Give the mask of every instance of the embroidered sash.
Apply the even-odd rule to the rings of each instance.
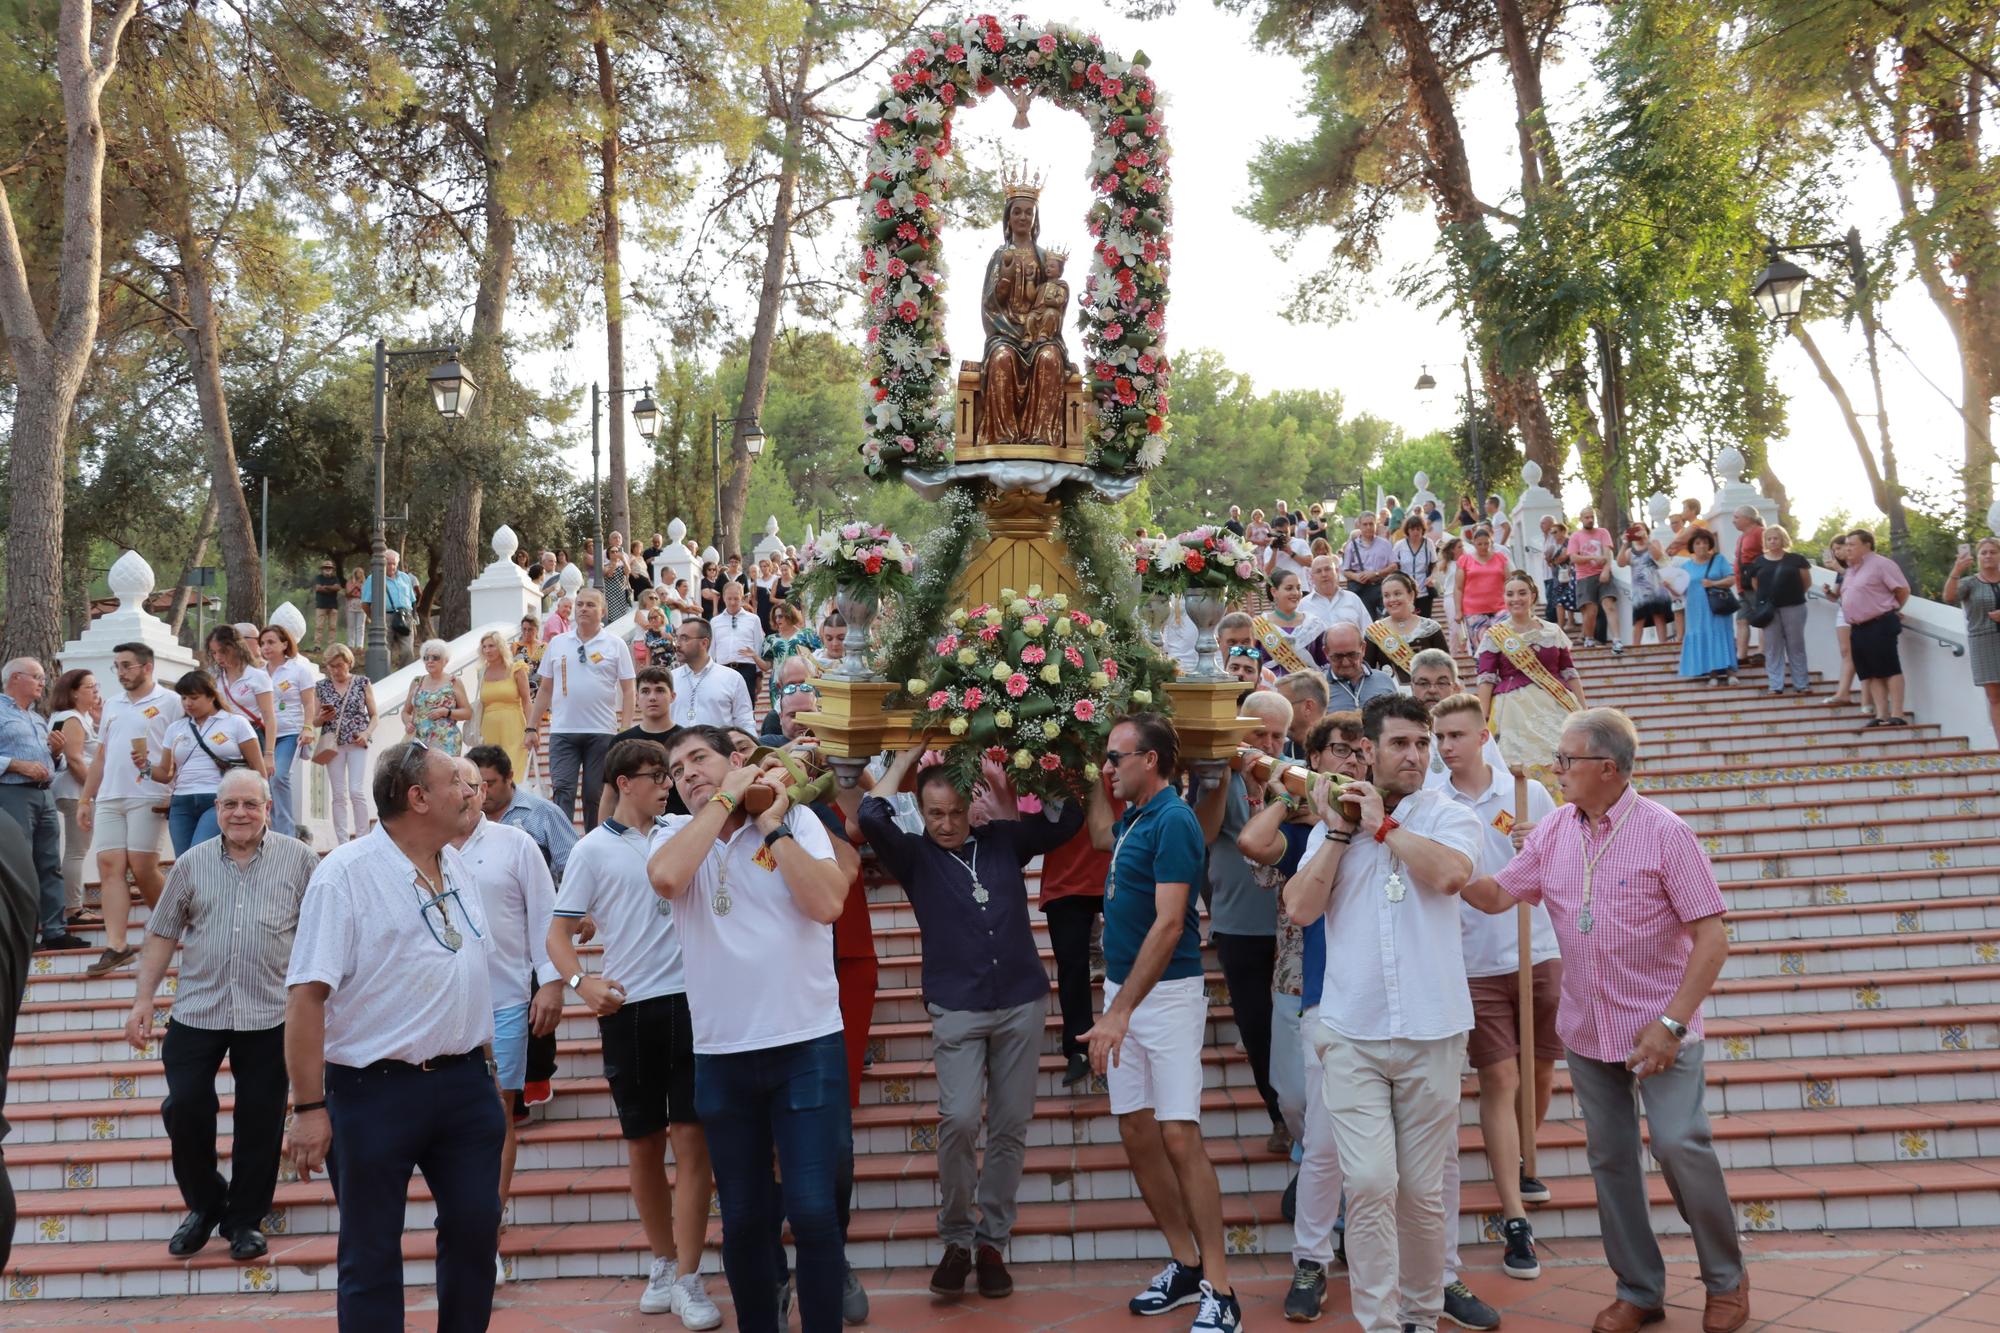
[[[1582,706],[1568,688],[1547,668],[1527,640],[1504,621],[1489,626],[1486,636],[1502,654],[1525,676],[1549,694],[1568,712],[1578,711]]]
[[[1407,677],[1411,672],[1411,666],[1415,653],[1413,647],[1386,618],[1372,622],[1365,631],[1366,637]]]
[[[1298,648],[1290,636],[1286,634],[1269,617],[1260,615],[1253,618],[1253,630],[1270,659],[1287,672],[1313,672],[1316,668]]]

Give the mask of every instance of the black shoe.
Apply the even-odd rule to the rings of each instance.
[[[1130,1312],[1137,1315],[1158,1315],[1201,1299],[1202,1270],[1199,1266],[1189,1267],[1171,1259],[1168,1264],[1152,1279],[1147,1288],[1128,1302]]]
[[[987,1299],[1001,1299],[1011,1295],[1014,1287],[1000,1251],[992,1245],[979,1245],[975,1260],[976,1284],[979,1295]]]
[[[185,1257],[200,1251],[208,1242],[215,1230],[220,1219],[204,1213],[197,1211],[189,1214],[169,1241],[167,1247],[170,1254],[176,1257]]]
[[[1545,1183],[1523,1171],[1520,1176],[1520,1194],[1524,1203],[1545,1204],[1551,1200],[1551,1192]]]
[[[1297,1264],[1283,1307],[1284,1318],[1291,1322],[1312,1322],[1321,1317],[1323,1300],[1327,1282],[1324,1268],[1316,1262],[1303,1260]]]
[[[1538,1277],[1542,1270],[1535,1253],[1532,1230],[1526,1218],[1506,1220],[1503,1224],[1503,1236],[1506,1246],[1503,1261],[1503,1270],[1509,1277],[1526,1280]]]
[[[947,1245],[944,1255],[932,1273],[929,1289],[933,1295],[946,1298],[962,1297],[973,1266],[972,1255],[968,1248],[960,1245]]]
[[[229,1238],[231,1259],[238,1261],[247,1261],[265,1256],[268,1252],[268,1242],[263,1232],[255,1226],[238,1228]]]
[[[92,947],[92,941],[68,931],[67,926],[62,934],[44,937],[36,948],[42,951],[73,950],[86,950]]]
[[[1288,1222],[1295,1222],[1298,1184],[1298,1177],[1296,1173],[1287,1186],[1281,1198],[1281,1215]]]
[[[1061,1085],[1067,1088],[1087,1081],[1090,1076],[1090,1066],[1088,1056],[1080,1052],[1069,1057]]]
[[[1242,1322],[1241,1308],[1234,1293],[1225,1294],[1217,1293],[1204,1281],[1199,1287],[1200,1305],[1197,1316],[1190,1329],[1190,1333],[1240,1333]]]
[[[1464,1329],[1479,1333],[1497,1328],[1501,1321],[1499,1312],[1474,1294],[1461,1279],[1445,1287],[1442,1317]]]

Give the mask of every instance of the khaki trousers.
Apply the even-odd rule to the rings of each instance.
[[[1442,1199],[1445,1165],[1455,1150],[1467,1033],[1434,1040],[1353,1041],[1319,1024],[1311,1036],[1322,1065],[1322,1093],[1336,1142],[1347,1198],[1346,1244],[1353,1314],[1364,1333],[1401,1333],[1404,1322],[1434,1332],[1442,1308],[1447,1224]]]

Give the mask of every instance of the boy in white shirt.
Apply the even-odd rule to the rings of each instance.
[[[549,714],[549,751],[551,798],[567,818],[574,811],[580,776],[584,804],[583,821],[586,832],[596,825],[606,757],[616,732],[628,725],[635,709],[635,670],[629,646],[604,628],[605,599],[601,590],[583,589],[575,597],[576,624],[547,642],[539,672],[539,684],[524,731],[530,739],[538,734],[544,712]]]

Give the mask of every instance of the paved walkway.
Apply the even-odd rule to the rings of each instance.
[[[1996,1333],[2000,1328],[2000,1228],[1947,1231],[1857,1231],[1841,1233],[1772,1233],[1747,1236],[1756,1320],[1749,1327],[1822,1333]],[[1149,1262],[1019,1265],[1014,1297],[990,1304],[972,1296],[952,1306],[934,1301],[927,1292],[928,1270],[895,1270],[868,1275],[873,1295],[872,1333],[948,1329],[953,1333],[1006,1333],[1059,1328],[1072,1333],[1175,1333],[1192,1320],[1192,1309],[1149,1323],[1129,1316],[1123,1303],[1155,1269]],[[333,1327],[331,1293],[293,1296],[211,1296],[105,1301],[32,1301],[0,1305],[0,1327],[85,1333],[162,1329],[298,1331]],[[1498,1274],[1499,1248],[1467,1249],[1468,1279],[1482,1296],[1504,1309],[1503,1333],[1569,1333],[1588,1326],[1614,1285],[1595,1242],[1570,1240],[1543,1245],[1544,1274],[1533,1282],[1513,1282]],[[592,1278],[514,1284],[501,1289],[491,1327],[495,1333],[555,1329],[576,1333],[646,1329],[678,1333],[671,1316],[642,1316],[635,1309],[641,1283]],[[1283,1256],[1246,1256],[1232,1260],[1249,1330],[1277,1333],[1290,1266]],[[1671,1311],[1661,1333],[1699,1333],[1702,1300],[1687,1239],[1669,1240]],[[1320,1330],[1351,1329],[1344,1282],[1335,1281]],[[411,1303],[408,1329],[435,1329],[433,1294],[424,1288]],[[713,1292],[728,1310],[725,1285],[717,1278]]]

